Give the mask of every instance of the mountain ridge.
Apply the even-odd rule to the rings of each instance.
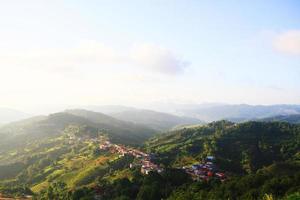
[[[138,144],[153,135],[156,132],[150,128],[145,126],[119,120],[103,114],[85,110],[68,110],[65,112],[54,113],[47,116],[36,117],[24,120],[18,122],[14,122],[0,127],[0,134],[2,138],[0,144],[5,146],[18,145],[13,142],[15,141],[19,141],[19,145],[24,142],[41,138],[45,138],[58,135],[62,133],[64,129],[70,125],[83,126],[87,126],[96,128],[103,131],[109,135],[116,142],[132,144]]]
[[[110,115],[118,119],[145,125],[150,127],[161,131],[165,131],[172,128],[176,126],[184,125],[188,125],[201,124],[204,122],[195,118],[179,116],[174,115],[167,113],[160,112],[144,109],[136,109],[134,110],[129,110],[112,114]]]
[[[182,116],[187,116],[197,118],[204,121],[209,122],[221,120],[225,119],[226,120],[233,120],[238,122],[250,120],[255,119],[271,117],[272,116],[283,115],[300,114],[300,105],[286,104],[262,105],[237,104],[188,104],[186,105],[174,105],[167,108],[161,108],[162,112],[168,110],[168,112]]]

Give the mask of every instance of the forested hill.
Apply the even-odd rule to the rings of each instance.
[[[215,156],[218,166],[223,170],[238,174],[242,174],[255,172],[265,166],[268,166],[276,162],[291,160],[300,160],[300,125],[294,125],[282,122],[247,122],[239,124],[235,124],[227,121],[219,121],[195,128],[183,129],[175,131],[153,138],[147,142],[147,148],[159,154],[162,162],[170,166],[182,166],[194,163],[204,158],[209,155]]]
[[[284,122],[247,122],[239,124],[235,124],[227,121],[220,121],[193,128],[189,128],[173,131],[151,139],[146,144],[148,150],[157,153],[157,162],[172,168],[182,168],[182,166],[190,166],[205,160],[206,156],[210,155],[215,157],[215,163],[217,168],[227,174],[230,178],[223,183],[213,180],[206,182],[196,182],[186,183],[172,191],[168,199],[173,200],[195,199],[204,200],[226,199],[235,200],[254,200],[269,199],[298,200],[300,196],[300,125],[294,125]]]
[[[113,118],[100,113],[83,110],[67,110],[69,111],[52,114],[48,116],[44,116],[36,117],[13,123],[3,126],[0,129],[1,140],[0,143],[1,146],[0,151],[5,147],[11,146],[12,147],[17,147],[28,142],[33,140],[44,139],[48,137],[54,137],[62,133],[64,129],[71,125],[80,126],[85,126],[93,128],[97,131],[105,132],[115,143],[135,144],[139,144],[154,134],[155,131],[145,126],[119,120]]]

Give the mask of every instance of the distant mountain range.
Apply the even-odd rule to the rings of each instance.
[[[266,118],[262,119],[262,121],[270,121],[268,122],[274,121],[287,122],[292,124],[296,124],[300,123],[300,114],[295,114],[297,115],[282,115]]]
[[[114,105],[108,105],[106,106],[88,106],[84,107],[85,109],[103,113],[113,117],[117,119],[147,126],[153,129],[160,131],[164,131],[172,128],[176,126],[185,125],[190,125],[201,124],[204,122],[196,118],[181,116],[171,114],[167,113],[144,109],[140,109],[131,107]]]
[[[157,130],[163,130],[161,131],[167,130],[179,125],[187,125],[200,124],[204,123],[200,120],[195,118],[186,117],[182,117],[170,114],[164,113],[148,110],[141,110],[135,109],[137,110],[130,110],[112,114],[110,115],[118,119],[131,122],[145,125]]]
[[[256,119],[266,118],[275,116],[284,115],[291,115],[300,114],[300,105],[254,105],[240,104],[236,105],[224,104],[191,104],[187,105],[171,105],[168,107],[160,107],[160,110],[182,116],[187,116],[195,118],[208,122],[220,120],[225,119],[237,122],[246,121]]]
[[[113,118],[137,124],[141,124],[156,130],[163,131],[177,126],[186,125],[192,125],[221,120],[224,119],[236,122],[240,122],[252,120],[261,120],[268,118],[278,117],[283,120],[288,116],[296,115],[300,115],[300,105],[268,105],[224,104],[213,103],[209,104],[172,104],[168,105],[152,106],[152,110],[141,109],[125,106],[116,105],[98,106],[79,106],[79,108],[96,112],[102,113]],[[0,108],[0,125],[11,122],[28,118],[32,116],[23,112],[11,109]]]

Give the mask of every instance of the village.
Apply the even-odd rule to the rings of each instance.
[[[226,175],[218,170],[217,166],[214,164],[215,158],[212,156],[207,156],[204,162],[202,163],[195,164],[190,167],[182,167],[182,169],[184,169],[186,173],[190,174],[194,181],[195,180],[202,180],[207,181],[211,178],[213,178],[213,177],[218,179],[222,182],[226,180]]]
[[[157,164],[153,162],[155,155],[150,153],[150,154],[146,153],[142,151],[131,147],[127,147],[124,145],[120,145],[111,143],[107,138],[102,137],[95,139],[91,140],[96,143],[100,143],[98,148],[103,151],[110,151],[108,152],[119,154],[120,157],[127,155],[132,155],[135,159],[131,164],[130,162],[129,168],[133,169],[134,168],[139,168],[142,174],[147,175],[151,172],[155,172],[160,173],[164,171],[164,168]],[[188,166],[178,167],[191,176],[194,181],[207,181],[213,178],[215,178],[223,182],[227,179],[226,175],[218,170],[218,168],[215,163],[215,157],[211,156],[207,156],[205,160],[202,162]],[[8,197],[0,193],[0,200],[5,200],[16,199],[14,198]],[[18,199],[32,199],[32,196],[25,196]],[[73,137],[71,141],[76,140]],[[84,138],[87,139],[91,138]]]
[[[141,173],[143,174],[147,174],[151,171],[155,171],[159,173],[160,173],[164,170],[156,164],[155,164],[151,161],[153,157],[152,155],[148,154],[136,149],[123,146],[123,145],[112,144],[111,142],[107,141],[103,142],[105,143],[100,144],[99,148],[102,150],[108,150],[112,152],[113,153],[117,153],[121,155],[121,156],[130,155],[131,155],[137,159],[135,162],[130,164],[130,168],[139,167],[141,168]]]
[[[152,161],[154,156],[152,154],[148,154],[136,149],[122,145],[113,144],[107,140],[98,145],[101,150],[109,151],[113,153],[117,153],[121,156],[128,155],[132,155],[137,159],[132,163],[130,164],[130,168],[140,167],[141,173],[146,175],[152,171],[160,173],[163,172],[164,169]],[[225,174],[219,171],[215,163],[215,158],[212,156],[207,156],[204,162],[198,163],[191,166],[186,166],[180,167],[193,178],[193,180],[201,181],[199,180],[207,181],[212,178],[216,178],[223,182],[227,178]]]

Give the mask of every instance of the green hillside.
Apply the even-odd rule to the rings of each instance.
[[[300,136],[300,126],[277,122],[248,122],[239,124],[235,124],[227,121],[212,122],[206,126],[202,126],[195,128],[183,129],[175,131],[150,139],[147,143],[147,150],[158,153],[161,161],[165,164],[171,166],[190,164],[197,161],[202,160],[209,155],[215,156],[217,164],[224,170],[241,174],[250,173],[276,162],[288,160],[295,160],[299,159]]]
[[[119,158],[119,154],[99,152],[99,143],[104,137],[115,143],[139,146],[148,138],[152,136],[155,132],[151,129],[144,126],[118,120],[100,113],[83,110],[69,110],[65,112],[52,114],[48,116],[40,116],[9,124],[1,127],[0,132],[1,139],[0,144],[0,193],[11,193],[15,195],[26,193],[23,191],[38,193],[53,183],[60,182],[65,183],[67,188],[76,188],[84,186],[88,186],[95,183],[95,177],[100,178],[110,173],[114,166],[119,166],[115,169],[122,169],[123,163],[120,167],[118,162],[125,162],[129,165],[125,159]]]
[[[226,121],[220,121],[203,126],[196,127],[177,130],[152,138],[146,144],[148,151],[157,153],[157,162],[162,163],[166,166],[173,167],[179,167],[186,166],[197,163],[209,155],[214,156],[216,165],[231,178],[223,183],[213,180],[206,182],[195,182],[181,186],[174,190],[168,198],[169,200],[203,199],[300,199],[300,192],[300,172],[300,125],[294,125],[283,122],[249,122],[236,124]]]
[[[0,158],[3,164],[0,167],[0,193],[10,192],[10,188],[14,188],[18,192],[13,192],[14,196],[21,192],[24,185],[34,193],[38,193],[47,188],[54,183],[60,182],[66,185],[67,188],[79,188],[85,186],[92,186],[95,182],[96,178],[100,179],[106,175],[109,174],[111,169],[123,169],[125,163],[128,165],[131,158],[124,157],[120,158],[119,155],[107,152],[100,152],[98,146],[102,139],[92,138],[83,138],[79,137],[72,140],[68,139],[71,132],[65,132],[61,136],[50,139],[41,140],[37,142],[26,145],[26,147],[13,151],[2,153]],[[65,130],[70,131],[70,129]]]

